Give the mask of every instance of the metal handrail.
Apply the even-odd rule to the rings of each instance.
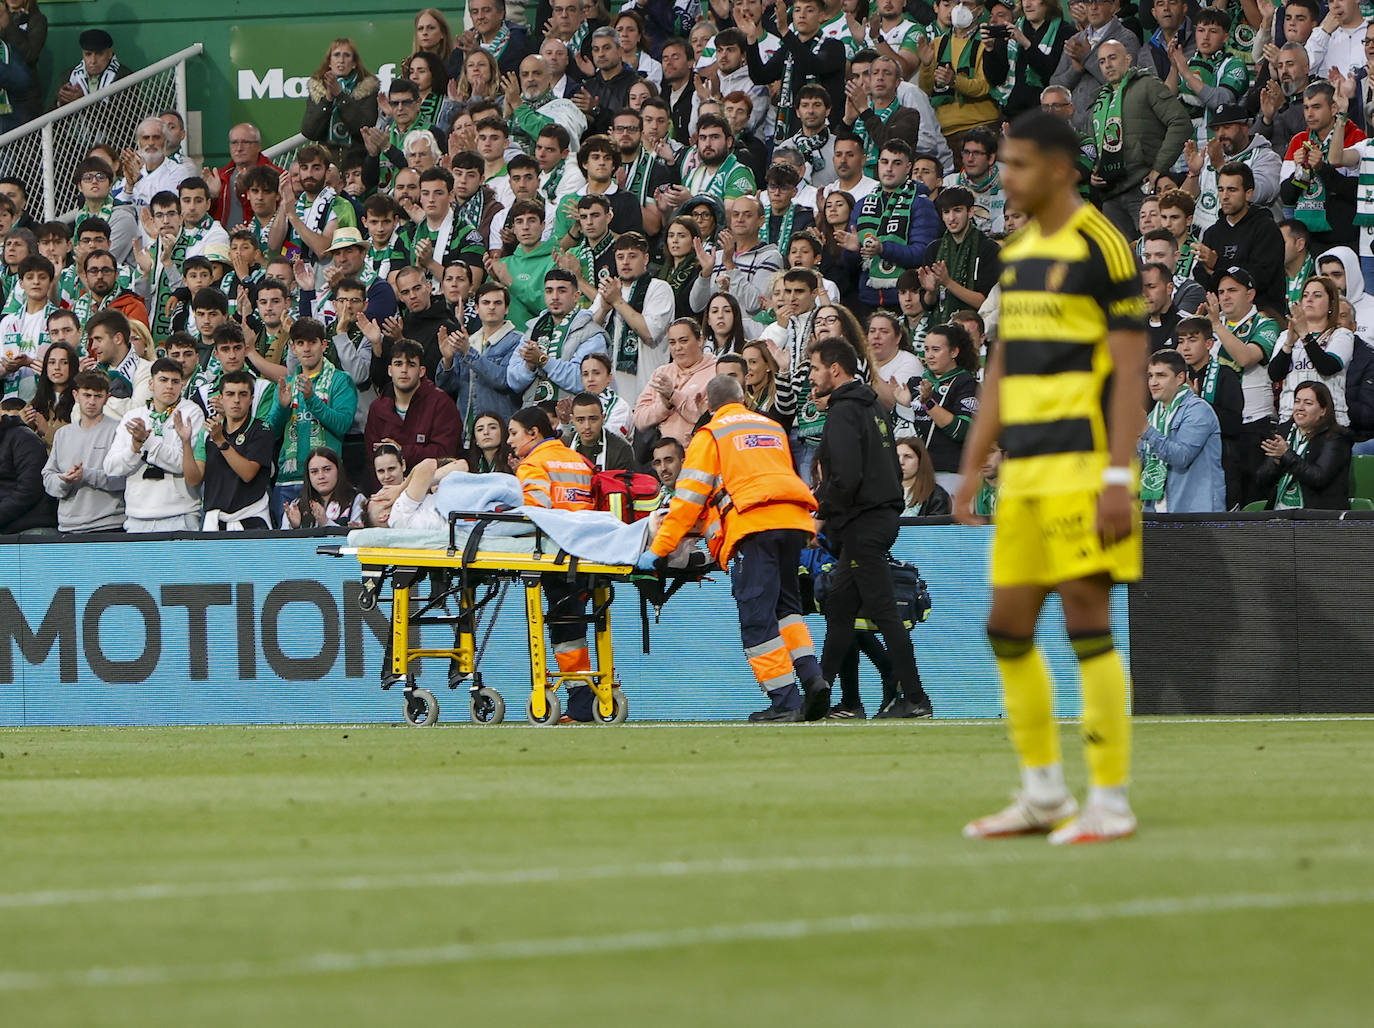
[[[0,146],[31,135],[110,96],[140,83],[180,64],[191,57],[202,55],[204,51],[203,43],[195,43],[149,66],[135,72],[78,100],[60,106],[55,109],[0,136]]]
[[[299,133],[262,150],[263,155],[274,162],[277,157],[306,145],[310,140],[303,133]]]

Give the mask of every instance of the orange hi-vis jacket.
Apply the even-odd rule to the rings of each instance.
[[[777,423],[735,402],[719,408],[710,422],[696,432],[687,451],[667,515],[650,547],[660,558],[669,555],[700,520],[704,520],[707,545],[719,565],[726,565],[742,537],[778,528],[814,532],[812,513],[818,509],[814,495],[793,470],[787,436]]]
[[[537,445],[517,466],[516,475],[522,486],[525,505],[576,511],[593,509],[592,468],[583,457],[556,439],[549,439]]]

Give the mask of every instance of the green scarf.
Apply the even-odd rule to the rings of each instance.
[[[643,206],[648,202],[647,196],[651,172],[655,163],[656,158],[641,146],[641,151],[636,157],[634,163],[629,166],[626,172],[623,190],[636,198],[638,203]]]
[[[90,217],[97,217],[109,224],[116,205],[114,198],[108,195],[97,212],[91,212],[85,203],[78,209],[73,226],[73,239],[78,239],[80,234],[82,224]]]
[[[872,176],[876,173],[877,164],[879,153],[876,141],[868,132],[863,118],[858,118],[854,124],[855,134],[859,136],[865,148],[865,174]],[[894,97],[893,103],[885,108],[872,107],[873,112],[884,125],[901,107],[900,101]]]
[[[797,150],[804,160],[808,162],[813,173],[822,172],[825,168],[825,159],[824,150],[830,139],[829,127],[823,127],[818,135],[808,136],[803,132],[799,132],[781,144]],[[856,129],[863,123],[857,122]]]
[[[549,202],[553,203],[557,201],[557,191],[566,169],[567,159],[563,158],[549,173],[546,182],[540,187]]]
[[[126,267],[120,266],[115,287],[102,301],[97,302],[94,295],[90,290],[82,288],[79,293],[71,302],[71,309],[83,327],[92,315],[107,308],[119,296],[133,288],[133,273]]]
[[[861,201],[856,226],[861,241],[876,237],[880,243],[909,244],[909,233],[913,202],[917,194],[917,184],[913,181],[892,192],[879,188],[868,193]],[[877,290],[894,287],[904,268],[889,260],[879,257],[866,259],[870,287]]]
[[[784,257],[787,253],[793,231],[795,214],[798,208],[796,204],[792,202],[781,216],[776,232],[772,228],[775,215],[770,208],[765,210],[765,215],[761,226],[760,239],[761,243],[771,243],[776,246]]]
[[[302,477],[305,456],[312,450],[327,443],[323,425],[302,405],[298,385],[302,377],[309,377],[302,367],[289,379],[288,386],[292,392],[291,414],[284,433],[284,439],[296,439],[295,446],[283,445],[278,467],[280,479],[284,481],[297,481]],[[313,380],[313,393],[323,403],[328,404],[337,377],[341,373],[326,359]]]
[[[688,286],[692,279],[699,276],[701,268],[694,249],[690,254],[680,259],[671,267],[665,265],[660,273],[659,277],[668,282],[676,297],[680,294],[684,287]]]
[[[1227,49],[1233,57],[1244,64],[1250,73],[1254,71],[1253,46],[1257,30],[1247,22],[1242,4],[1237,0],[1228,0],[1226,8],[1230,16],[1232,26],[1227,44]],[[1374,15],[1374,6],[1366,0],[1360,0],[1360,6],[1363,18],[1367,21]]]
[[[1304,262],[1297,275],[1292,277],[1286,277],[1286,297],[1289,308],[1297,306],[1301,299],[1303,289],[1307,280],[1315,275],[1316,271],[1314,259],[1310,255],[1305,258]]]
[[[1124,93],[1137,72],[1133,67],[1115,86],[1104,86],[1096,98],[1091,114],[1094,140],[1099,154],[1098,174],[1110,185],[1123,176],[1128,169],[1124,150],[1123,105]]]
[[[1217,358],[1211,358],[1201,371],[1198,395],[1210,405],[1214,405],[1215,401],[1221,363]]]
[[[1275,497],[1275,508],[1282,506],[1292,508],[1301,508],[1305,506],[1305,499],[1302,484],[1289,472],[1285,472],[1280,478],[1277,484]],[[1310,444],[1310,437],[1303,436],[1295,424],[1290,431],[1287,441],[1294,455],[1300,459],[1304,456]]]
[[[784,66],[779,88],[778,113],[778,121],[775,127],[775,138],[785,138],[793,133],[796,122],[796,106],[797,92],[806,82],[796,65],[796,57],[790,49],[784,48]],[[819,31],[808,41],[797,40],[798,45],[814,56],[818,53],[826,38]],[[788,31],[785,27],[779,26],[779,33]]]
[[[150,328],[155,339],[164,339],[171,333],[171,315],[168,310],[168,301],[173,295],[168,276],[162,266],[162,244],[160,238],[155,240],[152,252],[155,282],[154,301],[154,309],[150,310]],[[186,253],[193,241],[184,228],[171,247],[171,263],[179,270],[184,264]]]
[[[1005,106],[1019,75],[1022,83],[1034,89],[1037,94],[1048,84],[1029,63],[1022,70],[1016,67],[1019,54],[1019,43],[1013,38],[1007,38],[1007,57],[1009,72],[1006,80],[1000,86],[992,87],[991,94],[1000,106]],[[1051,53],[1064,24],[1062,17],[1055,17],[1048,20],[1036,49],[1047,55]],[[1017,20],[1017,26],[1030,39],[1035,29],[1024,16]]]
[[[503,21],[494,38],[489,42],[480,42],[481,48],[485,50],[499,62],[503,55],[511,39],[511,33],[508,23]]]
[[[531,330],[531,337],[539,346],[541,353],[555,359],[562,359],[563,350],[578,312],[576,308],[560,321],[556,320],[550,311],[545,310]],[[527,393],[527,403],[534,404],[557,399],[563,392],[543,374],[537,374],[531,393]]]
[[[1141,474],[1140,497],[1142,501],[1158,501],[1163,499],[1167,474],[1167,466],[1164,460],[1147,447],[1143,460]],[[1167,437],[1172,420],[1190,392],[1187,388],[1181,388],[1167,406],[1161,402],[1156,402],[1149,416],[1149,425]]]
[[[349,96],[357,86],[358,76],[356,70],[348,75],[338,79],[342,92],[339,97],[335,98],[331,106],[328,129],[328,139],[331,144],[347,146],[351,143],[351,132],[340,115],[338,102],[340,98]]]
[[[972,280],[977,259],[981,234],[971,222],[962,241],[956,241],[950,233],[944,232],[938,240],[935,261],[944,261],[953,280],[962,284]],[[939,302],[934,312],[934,324],[943,324],[952,319],[953,315],[968,306],[946,289],[941,286]]]
[[[974,64],[980,45],[977,36],[973,35],[964,40],[965,44],[958,58],[956,69],[956,78],[961,75],[967,78],[972,78],[974,74]],[[955,91],[953,79],[946,87],[935,86],[930,97],[931,104],[935,106],[952,103],[962,104],[965,100]],[[951,63],[953,32],[942,34],[937,45],[937,65]]]
[[[1293,182],[1304,190],[1296,206],[1294,216],[1314,233],[1329,232],[1332,228],[1326,216],[1327,192],[1325,184],[1321,176],[1312,172],[1310,169],[1299,169],[1293,176]],[[1321,143],[1321,152],[1324,160],[1328,157],[1331,139],[1335,130],[1334,126]],[[1310,145],[1312,137],[1309,130],[1307,143]]]
[[[973,504],[973,512],[978,516],[991,518],[995,516],[998,503],[998,494],[996,485],[985,479],[981,479],[978,493]]]
[[[639,368],[640,348],[646,341],[631,329],[619,312],[613,313],[610,333],[611,351],[617,371],[637,375]],[[631,284],[628,302],[632,308],[642,312],[649,287],[654,278],[650,274],[645,274]]]
[[[596,263],[614,244],[616,237],[614,232],[608,231],[594,247],[584,237],[574,252],[583,267],[583,278],[599,288],[601,281],[596,269]]]

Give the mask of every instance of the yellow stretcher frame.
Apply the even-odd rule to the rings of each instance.
[[[501,581],[518,581],[524,590],[530,667],[530,693],[526,709],[527,719],[538,726],[558,723],[562,708],[557,693],[561,685],[586,685],[594,690],[593,721],[606,724],[623,723],[629,708],[615,671],[610,609],[614,593],[612,583],[639,574],[635,566],[582,561],[562,553],[545,553],[542,533],[536,532],[534,554],[456,548],[453,528],[460,520],[529,522],[517,515],[458,512],[450,516],[450,544],[447,550],[384,547],[320,546],[318,552],[332,556],[356,556],[362,569],[363,589],[360,601],[366,609],[386,601],[380,594],[386,579],[391,578],[391,626],[388,665],[383,674],[383,690],[402,682],[407,722],[420,726],[436,722],[439,704],[430,690],[417,688],[411,663],[420,658],[447,658],[455,664],[448,685],[454,690],[463,680],[470,680],[470,707],[475,724],[494,724],[504,720],[505,702],[498,691],[484,685],[477,665],[476,616],[493,593],[479,603],[477,591]],[[542,600],[545,574],[590,576],[591,610],[582,620],[594,627],[595,668],[587,672],[550,671],[545,640],[546,617]],[[455,646],[435,648],[409,645],[412,625],[451,624],[455,631]],[[459,601],[459,613],[428,617],[425,613],[451,597]],[[426,571],[459,572],[457,588],[444,587],[439,597],[440,579]],[[414,596],[414,588],[424,579],[432,581],[429,597]]]

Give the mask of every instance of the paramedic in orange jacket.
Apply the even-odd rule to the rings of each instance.
[[[716,376],[707,384],[707,403],[714,417],[692,436],[669,510],[640,566],[668,556],[703,517],[715,511],[718,517],[706,517],[706,540],[718,564],[729,567],[745,653],[762,690],[770,697],[770,707],[750,715],[749,721],[790,722],[803,720],[799,678],[807,697],[824,697],[825,686],[809,632],[802,618],[798,578],[799,554],[814,534],[812,515],[818,506],[809,489],[794,472],[787,437],[777,423],[746,408],[740,383],[727,376]]]
[[[511,417],[507,441],[521,461],[516,469],[525,505],[576,511],[593,510],[592,482],[593,472],[586,459],[560,442],[544,409],[528,406]],[[579,574],[572,583],[564,573],[549,573],[542,576],[542,587],[549,604],[549,636],[560,672],[591,671],[586,621],[559,622],[558,617],[586,617],[589,594],[586,577]],[[565,721],[591,721],[594,699],[593,689],[585,685],[568,687]]]

